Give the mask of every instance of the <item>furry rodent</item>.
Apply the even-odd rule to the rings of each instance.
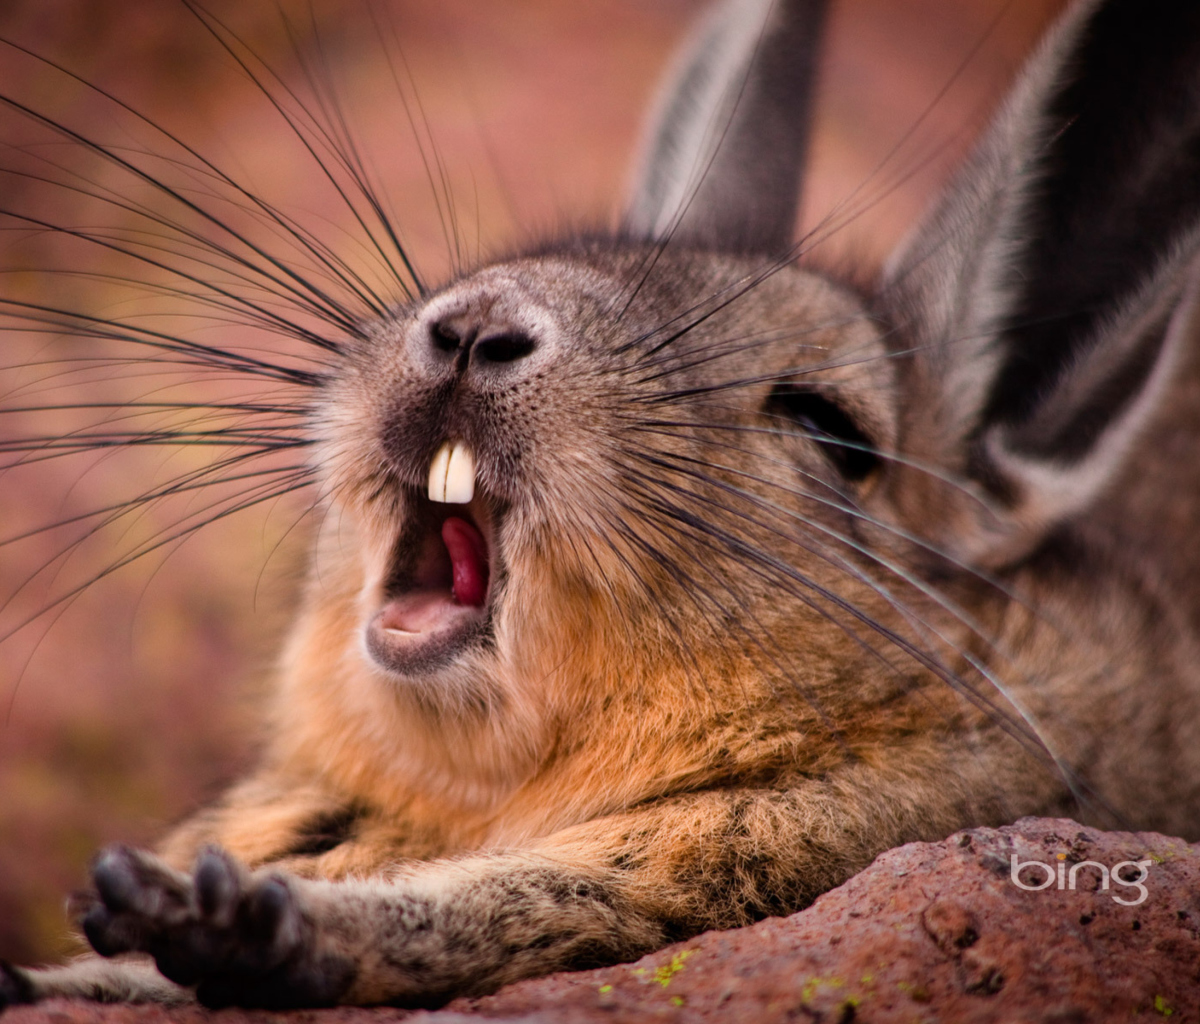
[[[1197,822],[1194,546],[1194,307],[1200,140],[1200,14],[1178,4],[1087,0],[1052,30],[979,148],[923,227],[867,291],[798,265],[791,237],[822,4],[731,3],[704,25],[665,95],[623,234],[558,242],[473,271],[393,306],[336,339],[306,426],[323,506],[307,597],[283,656],[263,765],[150,854],[117,846],[101,854],[79,916],[96,951],[154,959],[90,960],[44,972],[5,968],[0,991],[10,1003],[58,994],[269,1006],[435,1002],[541,972],[627,958],[684,936],[799,908],[894,844],[1033,813],[1068,813],[1189,835]]]

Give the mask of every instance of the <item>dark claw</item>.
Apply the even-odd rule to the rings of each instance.
[[[100,897],[107,909],[116,913],[141,910],[139,898],[143,888],[143,883],[136,870],[133,851],[123,846],[117,845],[106,848],[97,858],[92,869],[93,880]]]
[[[189,912],[189,889],[155,858],[125,846],[115,845],[103,850],[93,865],[92,874],[97,896],[75,900],[75,906],[83,911],[80,924],[89,942],[99,954],[108,957],[131,951],[148,951],[148,946],[165,927],[176,926],[187,919]]]
[[[154,857],[128,847],[117,845],[103,851],[95,863],[92,873],[95,886],[106,907],[115,915],[133,914],[156,919],[161,924],[187,917],[191,912],[190,897],[193,887],[190,879],[180,878]]]
[[[202,916],[215,924],[227,926],[232,922],[241,888],[236,867],[227,854],[217,848],[209,847],[203,851],[197,862],[195,870],[195,883],[198,905]]]
[[[273,878],[267,880],[251,895],[248,908],[248,923],[253,935],[261,941],[275,945],[281,937],[282,924],[291,907],[291,896],[286,886],[281,880]]]
[[[32,986],[23,972],[4,961],[0,960],[0,1013],[7,1007],[34,1003],[35,997]]]
[[[98,902],[81,918],[80,925],[90,945],[100,956],[111,957],[127,951],[127,947],[123,947],[118,943],[109,941],[112,921],[111,915],[103,905]]]
[[[104,905],[97,901],[96,905],[84,915],[80,923],[86,937],[96,952],[104,957],[111,957],[128,952],[145,950],[146,934],[143,920],[133,915],[111,913]]]
[[[66,902],[66,914],[84,933],[90,943],[97,952],[101,952],[96,943],[107,948],[106,934],[108,913],[98,894],[94,891],[75,891],[68,895]],[[116,951],[100,953],[107,956],[115,955]]]

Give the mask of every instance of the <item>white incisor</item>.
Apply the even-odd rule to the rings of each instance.
[[[474,494],[475,478],[475,463],[472,451],[463,441],[451,442],[447,441],[439,449],[431,462],[428,485],[428,495],[430,500],[438,503],[465,504],[470,502]]]

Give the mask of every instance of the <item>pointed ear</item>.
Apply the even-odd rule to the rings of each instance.
[[[1044,41],[981,145],[933,215],[886,271],[883,303],[894,322],[902,396],[901,453],[934,471],[897,470],[890,493],[904,516],[959,556],[994,565],[1019,557],[1056,524],[1088,507],[1114,478],[1163,395],[1192,314],[1200,233],[1200,4],[1175,0],[1085,0],[1075,6]],[[948,487],[937,476],[954,476],[962,486]]]
[[[658,239],[669,237],[690,244],[727,251],[782,251],[791,243],[810,120],[810,103],[826,0],[731,0],[713,11],[684,52],[659,103],[648,139],[647,151],[626,219],[627,230],[636,236]]]

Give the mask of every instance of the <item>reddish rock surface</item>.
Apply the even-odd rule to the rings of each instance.
[[[63,1002],[9,1010],[3,1024],[348,1024],[456,1024],[481,1018],[527,1022],[744,1021],[762,1024],[787,1021],[932,1022],[1072,1022],[1148,1020],[1200,1021],[1200,847],[1152,833],[1099,832],[1068,820],[1026,819],[1009,828],[968,830],[934,844],[911,844],[882,854],[870,867],[799,914],[731,932],[710,933],[626,965],[517,983],[486,999],[456,1001],[440,1012],[407,1014],[396,1010],[342,1010],[279,1014],[98,1006]],[[1075,890],[1069,887],[1071,867],[1088,860],[1110,869],[1124,861],[1145,862],[1144,900],[1137,885],[1112,883],[1104,889],[1100,867],[1078,867]],[[1012,856],[1020,862],[1039,861],[1049,868],[1026,867],[1018,877],[1025,885],[1050,884],[1037,892],[1019,887],[1012,879]],[[1130,866],[1122,876],[1133,881],[1140,869]]]

